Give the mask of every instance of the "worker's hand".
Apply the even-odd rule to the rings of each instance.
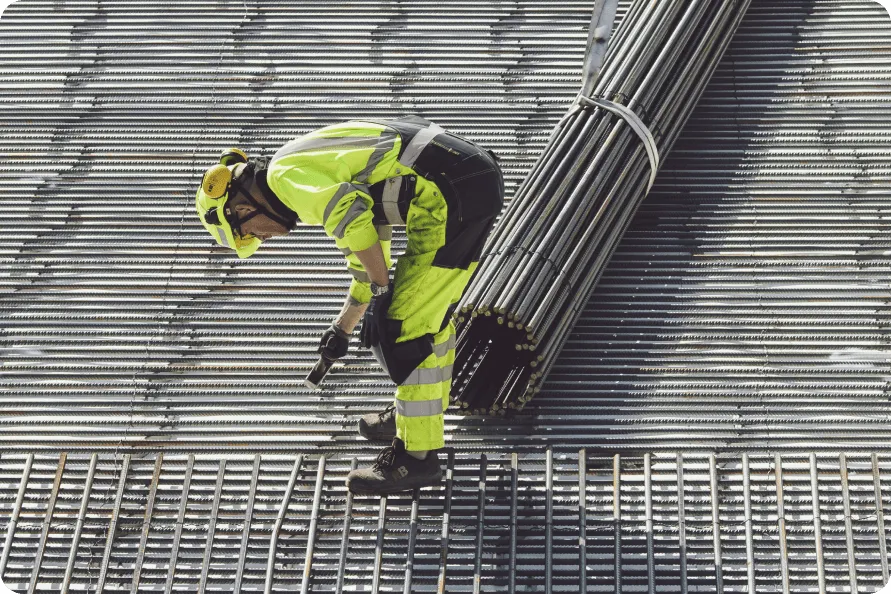
[[[347,354],[349,343],[349,335],[337,326],[333,324],[330,328],[326,330],[322,337],[317,351],[325,358],[331,361],[342,358]]]
[[[365,348],[370,348],[381,343],[386,335],[387,319],[387,313],[392,301],[393,292],[391,284],[390,290],[383,295],[377,296],[373,296],[365,313],[362,320],[362,327],[360,333],[360,343]]]

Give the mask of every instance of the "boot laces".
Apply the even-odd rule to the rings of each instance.
[[[376,468],[380,470],[386,470],[391,468],[395,462],[396,452],[395,448],[392,446],[388,446],[381,451],[373,465]]]

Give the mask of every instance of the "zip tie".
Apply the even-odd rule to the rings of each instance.
[[[624,105],[600,98],[593,98],[582,95],[578,95],[577,101],[605,109],[623,118],[640,138],[643,143],[649,159],[651,167],[651,172],[647,192],[651,189],[659,168],[659,155],[655,140],[650,130],[643,122],[636,113]]]

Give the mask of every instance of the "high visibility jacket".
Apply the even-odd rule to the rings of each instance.
[[[485,241],[503,204],[503,180],[494,154],[421,118],[410,117],[386,122],[353,121],[323,128],[288,143],[272,158],[265,180],[280,200],[306,223],[322,225],[347,257],[354,279],[349,293],[361,303],[371,299],[367,275],[354,252],[367,249],[380,240],[388,268],[391,264],[388,234],[392,225],[406,225],[407,246],[396,267],[392,300],[387,313],[386,330],[371,351],[397,386],[395,397],[397,434],[409,451],[443,448],[443,411],[448,407],[452,367],[455,357],[455,328],[450,316],[479,262]]]
[[[368,121],[350,121],[321,128],[285,144],[271,159],[266,178],[268,185],[286,206],[295,212],[304,223],[321,225],[348,259],[350,273],[355,277],[349,293],[362,304],[371,300],[368,277],[354,252],[363,251],[381,240],[387,266],[391,266],[390,249],[390,225],[402,225],[411,197],[425,190],[440,191],[434,182],[418,174],[411,165],[432,137],[444,130],[419,118],[407,118],[415,122],[405,148],[402,135],[386,124]]]

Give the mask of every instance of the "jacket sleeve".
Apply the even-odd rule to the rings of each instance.
[[[334,238],[338,248],[355,252],[367,249],[380,240],[374,225],[372,210],[373,202],[366,185],[351,182],[352,177],[347,167],[336,160],[321,160],[317,157],[304,163],[291,165],[283,175],[277,176],[272,187],[283,203],[297,213],[303,222],[310,224],[321,224],[328,235]]]
[[[370,280],[366,271],[356,255],[346,248],[342,248],[342,252],[345,254],[348,264],[348,269],[353,278],[350,287],[350,296],[360,303],[369,303],[371,299]],[[385,261],[387,268],[392,267],[391,251],[392,227],[386,226],[378,226],[377,230]]]

